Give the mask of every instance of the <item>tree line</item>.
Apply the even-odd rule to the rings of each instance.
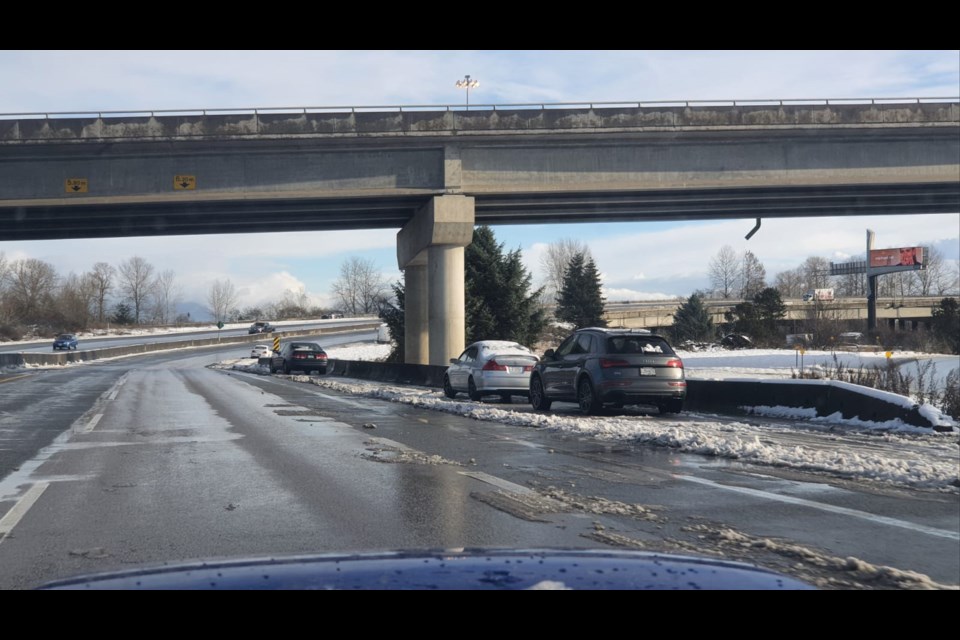
[[[702,297],[749,300],[768,286],[766,279],[766,269],[760,260],[749,250],[739,254],[729,245],[725,245],[709,260],[708,273],[710,289],[699,293]],[[883,276],[877,279],[878,297],[941,296],[956,292],[960,284],[960,273],[935,247],[926,247],[924,251],[925,270],[905,271]],[[865,297],[867,293],[866,274],[830,275],[830,261],[820,256],[809,256],[797,267],[777,273],[770,285],[778,291],[782,298],[801,298],[804,293],[817,289],[833,288],[837,297]],[[848,259],[852,261],[865,261],[865,254]]]
[[[106,262],[97,262],[88,272],[59,274],[53,265],[43,260],[27,258],[10,261],[0,252],[0,329],[6,337],[12,337],[26,327],[33,327],[41,332],[82,330],[96,323],[136,323],[147,322],[164,324],[173,322],[177,303],[182,299],[182,290],[172,270],[158,271],[144,259],[134,256],[114,266]]]
[[[189,314],[178,313],[177,308],[184,300],[183,288],[174,270],[159,270],[142,257],[134,256],[115,265],[99,261],[87,272],[61,274],[48,262],[33,258],[9,260],[0,252],[0,338],[19,339],[25,334],[47,335],[59,332],[74,332],[110,324],[121,325],[145,324],[164,325],[193,321]],[[206,297],[206,310],[219,322],[281,317],[316,317],[327,310],[308,304],[306,291],[286,291],[280,301],[239,309],[239,292],[228,278],[212,282]]]

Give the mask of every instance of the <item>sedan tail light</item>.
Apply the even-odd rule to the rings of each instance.
[[[505,365],[501,365],[497,363],[495,359],[490,359],[482,368],[483,371],[507,371],[508,369]]]
[[[666,367],[677,368],[683,368],[683,362],[679,359],[670,359],[665,364]]]

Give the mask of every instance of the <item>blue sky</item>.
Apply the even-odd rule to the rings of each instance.
[[[558,52],[525,51],[175,52],[6,52],[0,52],[0,113],[350,105],[462,104],[465,96],[453,83],[468,73],[481,82],[470,94],[472,105],[535,102],[918,97],[955,97],[960,95],[960,52],[956,51],[592,51]],[[836,261],[864,252],[864,229],[875,229],[880,247],[935,243],[950,259],[960,259],[960,215],[765,220],[761,231],[748,242],[743,239],[753,221],[513,226],[495,227],[496,236],[510,249],[520,248],[536,278],[540,277],[539,256],[547,243],[569,237],[587,241],[598,263],[611,299],[633,299],[681,295],[706,286],[707,260],[725,244],[754,251],[772,275],[817,254]],[[116,263],[136,253],[162,269],[176,270],[187,299],[202,301],[212,280],[230,278],[242,293],[244,305],[279,298],[285,289],[303,286],[318,303],[327,301],[340,264],[353,254],[374,260],[389,278],[398,278],[393,230],[71,241],[1,242],[0,249],[10,259],[33,257],[52,262],[61,273],[86,271],[99,259]]]

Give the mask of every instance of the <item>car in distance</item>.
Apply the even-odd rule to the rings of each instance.
[[[257,358],[270,356],[272,353],[272,348],[266,345],[255,345],[252,349],[250,358]]]
[[[74,334],[65,333],[57,336],[53,344],[53,350],[70,349],[76,350],[78,347],[78,340]]]
[[[510,402],[513,395],[527,396],[529,389],[529,376],[538,360],[537,356],[528,348],[515,342],[489,340],[476,342],[468,346],[458,358],[453,358],[444,376],[443,386],[445,395],[449,398],[455,398],[458,392],[466,392],[471,400],[477,401],[486,395],[499,395],[503,402]]]
[[[276,329],[268,322],[261,322],[259,321],[254,323],[250,326],[248,330],[248,334],[271,333]]]
[[[328,357],[325,351],[316,343],[300,342],[289,342],[281,346],[280,352],[273,356],[270,366],[270,372],[275,374],[279,370],[288,375],[294,371],[303,371],[308,373],[313,370],[317,370],[321,375],[326,373]]]
[[[605,404],[620,408],[627,404],[649,404],[657,406],[661,413],[680,413],[686,394],[686,385],[683,364],[664,337],[643,330],[587,328],[578,330],[562,342],[556,350],[548,350],[531,373],[529,395],[534,410],[547,411],[554,401],[577,402],[582,412],[588,415],[597,413]]]

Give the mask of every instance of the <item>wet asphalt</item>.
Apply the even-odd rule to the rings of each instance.
[[[0,542],[0,588],[30,588],[49,580],[87,573],[186,560],[300,553],[472,547],[540,548],[545,547],[626,548],[710,555],[756,563],[830,587],[899,587],[904,583],[874,581],[831,560],[852,557],[904,571],[917,571],[949,585],[960,582],[959,516],[957,494],[886,488],[873,484],[749,465],[656,447],[609,442],[547,430],[504,425],[334,392],[287,378],[209,369],[210,363],[250,353],[247,348],[152,356],[39,373],[0,384],[0,489],[0,533],[6,520],[9,532]]]

